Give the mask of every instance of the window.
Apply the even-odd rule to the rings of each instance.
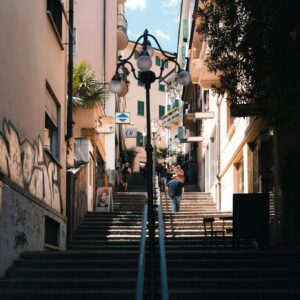
[[[140,86],[144,86],[144,83],[142,81],[138,80],[138,85]],[[140,78],[141,71],[138,71],[138,78]]]
[[[168,68],[168,61],[165,61],[164,68]]]
[[[208,112],[209,110],[209,90],[205,90],[203,94],[203,102],[204,112]]]
[[[138,50],[135,50],[134,53],[134,58],[137,59],[139,55],[139,54]]]
[[[161,84],[159,84],[159,91],[164,92],[165,92],[165,85]]]
[[[61,40],[62,36],[62,16],[63,6],[60,0],[47,0],[47,13],[51,21],[53,27],[56,32],[60,38]]]
[[[61,246],[60,245],[60,223],[47,216],[45,216],[45,244],[57,247]]]
[[[49,151],[52,155],[54,158],[59,159],[59,121],[60,109],[55,98],[52,90],[48,84],[49,83],[46,84],[47,88],[46,98],[45,105],[45,118],[44,141],[44,145],[45,149]]]
[[[160,57],[156,56],[155,58],[155,62],[157,66],[161,66],[161,61]]]
[[[145,102],[141,101],[138,100],[137,114],[141,116],[144,116],[144,103]]]
[[[165,113],[165,106],[159,105],[159,118],[161,118]]]
[[[143,137],[142,133],[138,131],[137,133],[136,140],[136,146],[139,147],[143,146]]]

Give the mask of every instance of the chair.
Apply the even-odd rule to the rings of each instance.
[[[217,246],[217,242],[216,239],[218,235],[221,235],[223,237],[223,241],[224,241],[225,235],[225,231],[223,230],[214,230],[214,227],[213,227],[215,219],[213,218],[215,217],[205,217],[207,218],[203,218],[204,230],[205,238],[210,237],[211,243],[215,242]]]

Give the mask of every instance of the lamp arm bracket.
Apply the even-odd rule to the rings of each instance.
[[[142,35],[137,39],[135,43],[132,51],[130,55],[126,58],[122,59],[122,55],[118,56],[118,60],[121,62],[122,62],[126,63],[129,59],[130,60],[134,53],[137,47],[138,43],[145,35],[144,33],[143,35]]]

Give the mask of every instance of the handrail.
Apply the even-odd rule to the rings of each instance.
[[[135,300],[142,300],[143,298],[144,275],[145,271],[145,256],[146,242],[147,222],[147,216],[148,204],[144,205],[143,216],[143,220],[142,227],[140,244],[139,259],[138,267],[137,282],[136,289]]]
[[[159,256],[160,266],[160,272],[161,294],[161,299],[164,300],[168,300],[169,298],[168,285],[167,274],[166,259],[165,250],[164,233],[164,229],[163,216],[162,212],[160,192],[158,176],[156,176],[155,179],[155,188],[157,192],[157,204],[158,222],[159,244],[159,252],[160,258]]]
[[[161,299],[164,300],[168,300],[169,298],[168,285],[167,274],[166,259],[165,250],[164,233],[164,229],[162,211],[162,210],[160,203],[157,207],[158,211],[158,220],[159,240],[159,246],[160,252],[159,250],[160,256],[160,271],[161,291]]]

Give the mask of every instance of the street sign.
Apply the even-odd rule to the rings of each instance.
[[[120,112],[122,113],[116,113],[115,123],[118,124],[130,124],[130,113]]]
[[[125,138],[136,138],[137,136],[137,129],[133,128],[126,128],[125,131]]]
[[[187,138],[187,142],[203,142],[204,138],[203,140],[203,137],[199,136],[192,136],[194,137],[189,137]]]

